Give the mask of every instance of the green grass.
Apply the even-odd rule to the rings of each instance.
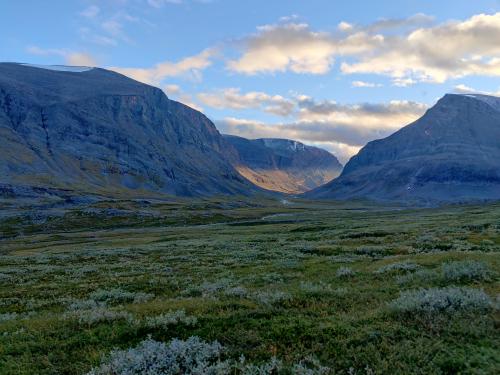
[[[226,358],[238,359],[242,353],[250,363],[263,363],[275,356],[288,366],[310,355],[336,372],[365,374],[367,368],[378,374],[494,374],[500,371],[500,316],[498,308],[500,257],[500,205],[460,206],[414,210],[355,203],[295,202],[287,206],[273,201],[233,203],[223,200],[177,202],[143,205],[136,202],[101,202],[87,208],[69,210],[44,221],[35,221],[23,215],[0,222],[5,237],[0,241],[0,374],[83,374],[99,364],[102,357],[115,348],[131,348],[150,335],[155,340],[167,342],[173,338],[186,339],[194,334],[207,341],[217,340],[227,349]],[[484,290],[493,302],[488,310],[419,315],[395,313],[389,306],[402,292],[426,288],[445,288],[451,286]],[[106,309],[119,313],[128,312],[132,320],[119,318],[94,324],[82,323],[68,312],[72,302],[89,300],[97,290],[122,290],[127,298],[108,299]],[[469,277],[450,279],[443,275],[443,265],[462,261],[476,261],[488,269],[488,277]],[[151,327],[147,319],[180,310],[197,319],[195,324],[171,324],[167,327]],[[336,271],[345,266],[354,271],[350,277],[338,277]],[[394,263],[416,263],[415,269],[387,266]],[[145,293],[155,297],[133,301],[134,292],[138,297]],[[106,209],[120,209],[118,214],[107,216]],[[138,215],[138,209],[152,214]],[[389,272],[377,272],[384,266]]]

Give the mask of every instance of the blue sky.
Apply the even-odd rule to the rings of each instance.
[[[221,131],[248,137],[281,137],[292,138],[329,149],[344,161],[368,141],[386,136],[419,116],[446,92],[480,92],[496,94],[500,89],[500,0],[411,1],[261,0],[118,0],[92,1],[86,0],[0,1],[0,60],[48,64],[90,65],[110,68],[142,81],[162,88],[168,96],[202,110],[213,120]]]

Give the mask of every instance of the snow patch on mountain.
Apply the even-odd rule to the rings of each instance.
[[[29,64],[20,64],[25,66],[43,69],[51,70],[56,71],[77,72],[77,73],[82,72],[88,71],[94,69],[93,67],[81,66],[75,66],[55,65],[51,65]]]

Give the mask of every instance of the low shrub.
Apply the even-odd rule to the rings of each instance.
[[[322,364],[316,358],[312,357],[308,357],[296,364],[292,368],[292,375],[324,375],[331,374],[332,372],[331,368],[320,365]]]
[[[440,276],[437,272],[430,270],[424,269],[420,269],[415,272],[403,274],[396,277],[396,282],[401,285],[406,284],[420,283],[421,284],[428,284],[433,283],[440,280]]]
[[[307,281],[308,282],[301,282],[300,285],[300,290],[305,293],[311,295],[324,295],[324,294],[333,292],[333,290],[330,284],[327,284],[323,282],[315,283]]]
[[[380,274],[388,273],[398,271],[402,271],[406,272],[409,271],[413,271],[419,268],[420,266],[414,263],[408,262],[398,262],[396,263],[388,264],[381,267],[377,270],[376,269],[375,273]]]
[[[166,313],[157,316],[145,318],[145,326],[149,328],[166,328],[169,326],[175,325],[180,323],[189,326],[194,326],[197,322],[197,318],[193,316],[188,316],[184,310],[178,310]]]
[[[283,367],[282,361],[278,360],[276,357],[272,357],[268,362],[262,364],[258,364],[246,363],[244,356],[241,356],[239,363],[233,365],[232,367],[237,370],[243,375],[264,375],[279,374]]]
[[[431,315],[443,313],[450,313],[472,311],[483,312],[489,310],[493,306],[492,301],[488,295],[482,290],[469,288],[453,287],[448,287],[444,288],[434,288],[414,290],[401,292],[400,296],[389,304],[390,309],[395,313],[404,314],[418,314]]]
[[[468,261],[459,261],[446,263],[442,265],[442,270],[443,276],[446,281],[460,282],[475,281],[489,280],[492,274],[486,263],[478,261],[466,260]]]
[[[176,375],[180,374],[191,375],[199,375],[204,374],[208,375],[225,374],[230,373],[230,363],[221,360],[222,346],[217,342],[208,343],[197,337],[190,337],[186,341],[174,339],[167,344],[149,339],[142,341],[137,347],[126,350],[115,350],[104,360],[100,366],[91,370],[87,375]]]
[[[140,292],[135,293],[126,291],[119,289],[114,289],[104,290],[100,289],[90,294],[90,298],[94,300],[99,302],[103,302],[112,304],[117,303],[124,303],[128,302],[139,303],[145,302],[155,297],[153,296],[155,295],[146,293]]]
[[[259,303],[266,306],[271,306],[280,304],[287,301],[291,300],[292,296],[288,293],[280,291],[260,291],[253,294],[253,299]]]
[[[231,374],[254,375],[263,375],[280,374],[283,370],[294,375],[326,375],[332,372],[330,368],[322,366],[317,359],[309,357],[290,367],[284,368],[282,361],[273,356],[268,362],[258,364],[248,363],[243,354],[238,361],[221,359],[224,349],[218,342],[207,343],[194,335],[186,340],[174,339],[167,344],[153,340],[149,338],[141,342],[135,348],[112,351],[109,356],[102,360],[101,365],[91,370],[87,375],[177,375],[181,374],[188,375],[224,375]]]
[[[17,313],[13,312],[14,313],[6,313],[0,314],[0,323],[12,320],[18,319],[21,316]]]
[[[228,289],[224,291],[224,294],[229,297],[241,298],[245,298],[248,294],[248,292],[246,288],[240,286],[236,286]]]
[[[355,274],[355,273],[351,268],[347,267],[340,267],[336,272],[336,276],[339,278],[349,278],[354,276]]]
[[[68,310],[72,311],[85,310],[89,310],[93,309],[102,308],[106,306],[107,305],[103,302],[98,302],[92,299],[88,300],[74,300],[70,302],[68,306]]]
[[[129,322],[133,322],[133,316],[129,313],[125,311],[120,311],[110,310],[106,308],[96,308],[98,309],[82,310],[78,310],[67,312],[64,316],[68,319],[75,319],[81,324],[90,326],[105,322],[111,322],[119,320],[125,320]]]

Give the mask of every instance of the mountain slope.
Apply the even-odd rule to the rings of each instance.
[[[339,178],[311,192],[307,196],[313,198],[330,198],[339,199],[366,198],[380,200],[391,200],[429,202],[455,202],[488,199],[500,199],[500,98],[481,95],[460,95],[448,94],[441,99],[418,120],[386,138],[368,143],[361,151],[348,162]]]
[[[340,174],[342,166],[335,157],[327,151],[314,147],[305,145],[299,142],[285,139],[262,139],[250,140],[236,136],[224,135],[225,139],[236,149],[239,157],[233,164],[240,173],[255,184],[263,188],[288,193],[302,193],[324,184]]]
[[[183,196],[197,196],[219,194],[245,194],[259,190],[239,175],[228,161],[234,151],[224,140],[211,121],[199,112],[167,98],[161,90],[138,82],[116,73],[98,68],[48,68],[10,63],[0,63],[0,137],[2,141],[0,148],[0,190],[13,192],[33,188],[53,188],[106,194],[154,192]]]

